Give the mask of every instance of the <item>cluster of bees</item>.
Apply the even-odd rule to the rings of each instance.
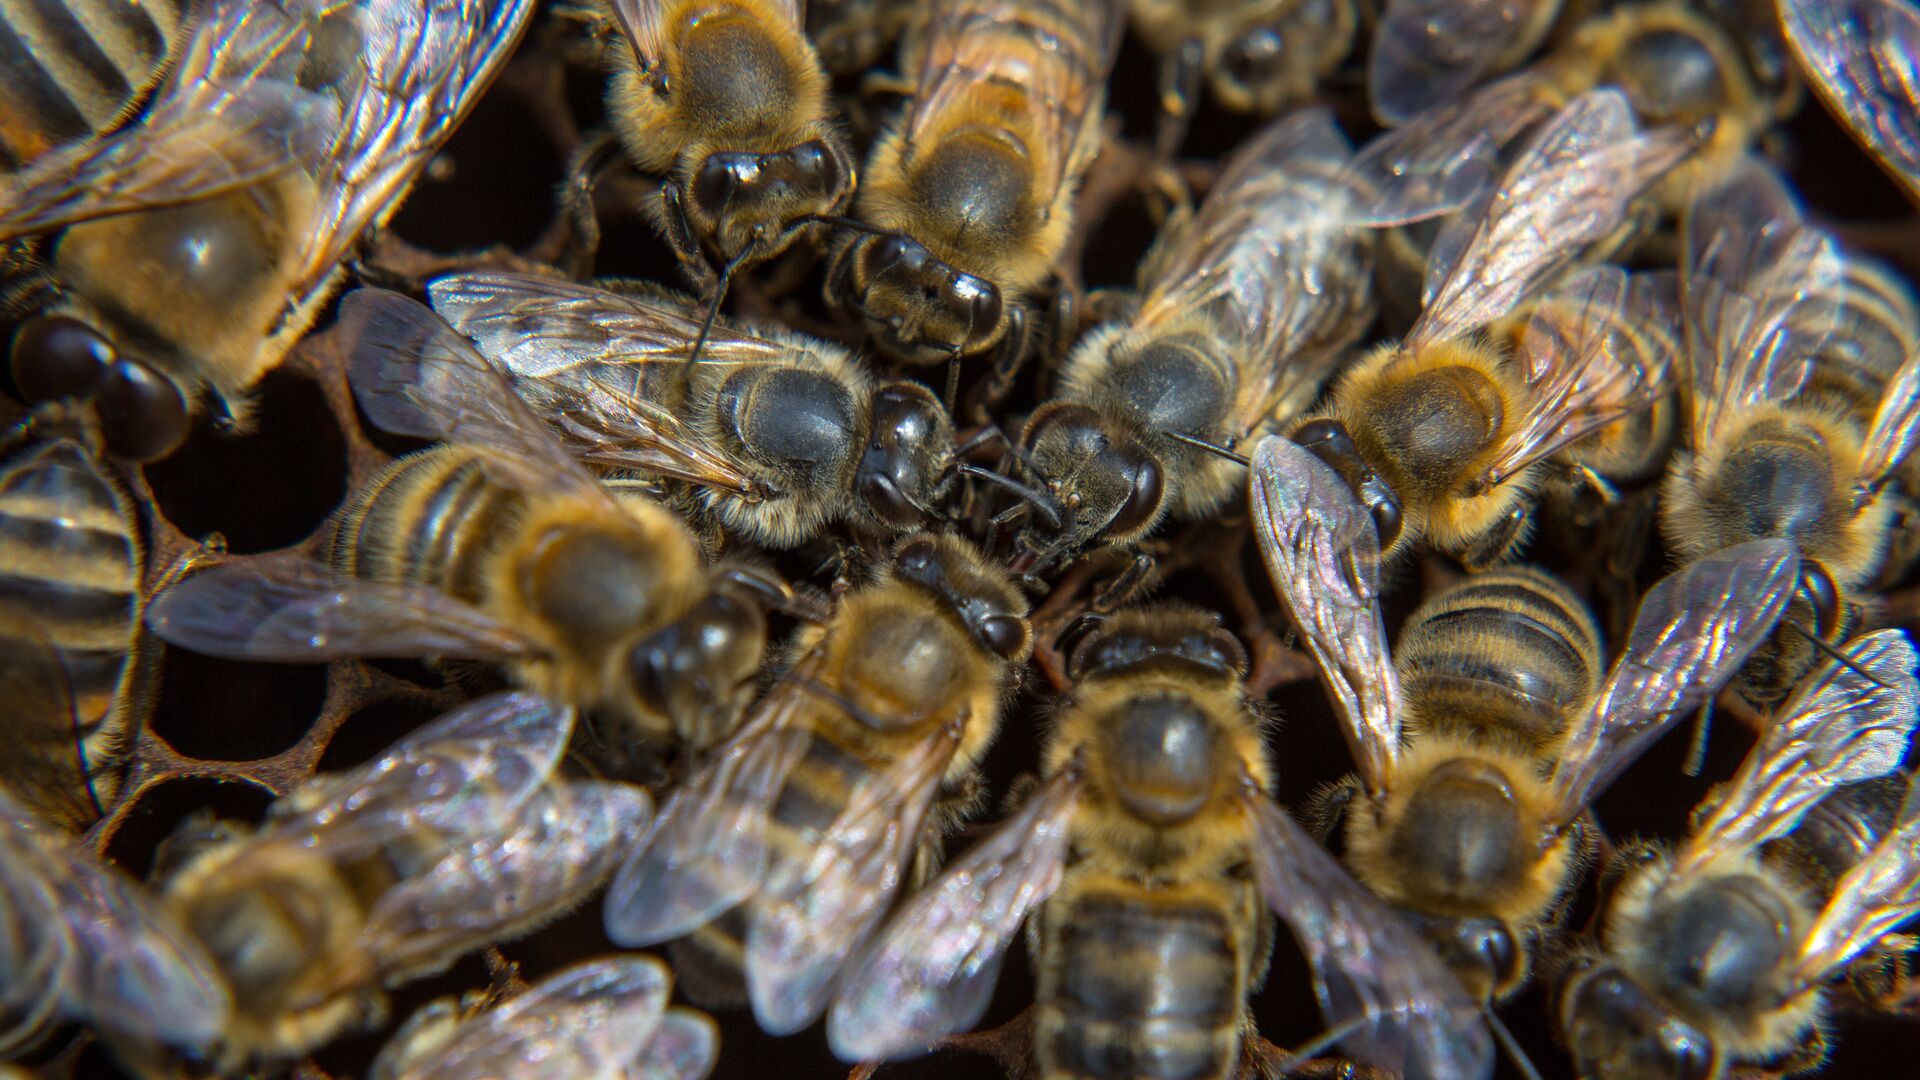
[[[11,746],[0,757],[0,1052],[51,1075],[320,1073],[329,1053],[371,1031],[376,1048],[346,1068],[378,1077],[703,1077],[726,1063],[719,1026],[673,994],[783,1037],[814,1028],[857,1071],[957,1046],[1042,1077],[1533,1076],[1697,1080],[1820,1069],[1837,1016],[1916,1011],[1903,927],[1920,909],[1920,797],[1907,741],[1920,716],[1919,662],[1892,594],[1920,559],[1920,307],[1900,273],[1813,221],[1787,177],[1781,127],[1812,94],[1907,196],[1920,200],[1920,16],[1902,0],[1608,3],[1549,0],[931,0],[587,0],[67,0],[0,8],[0,294],[20,419],[0,460],[0,667]],[[169,516],[152,479],[202,447],[274,434],[259,391],[284,364],[352,434],[350,493],[304,542],[242,552]],[[409,190],[455,168],[448,141],[501,72],[567,135],[551,226],[527,247],[432,254],[387,227]],[[254,764],[187,757],[155,729],[156,704],[193,656],[329,668],[322,717],[292,750]],[[1713,786],[1667,839],[1635,838],[1594,804],[1647,751],[1693,722]],[[133,861],[116,842],[180,776],[251,786],[272,797],[259,814],[177,813]],[[1089,291],[1085,272],[1130,208],[1153,228],[1131,282]],[[1284,772],[1337,729],[1351,772],[1283,808]],[[434,705],[434,720],[383,724],[360,754],[333,744],[347,713],[397,699]],[[1156,65],[1136,132],[1107,98],[1122,44]],[[983,1033],[1006,957],[1031,955],[1031,1008]],[[1256,1001],[1307,1014],[1320,1034],[1288,1050],[1268,1040]],[[660,250],[664,273],[614,278],[627,220]],[[1226,115],[1250,131],[1217,161],[1185,150]],[[604,128],[579,132],[565,86],[604,92]],[[397,1010],[418,985],[471,992]]]

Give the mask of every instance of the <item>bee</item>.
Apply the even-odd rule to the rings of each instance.
[[[204,950],[137,882],[85,849],[68,832],[41,819],[6,787],[0,787],[0,934],[7,945],[0,957],[0,1057],[19,1053],[63,1021],[86,1022],[111,1045],[139,1052],[162,1044],[197,1053],[210,1046],[223,1030],[232,1007],[227,988]]]
[[[1138,36],[1164,61],[1163,85],[1195,88],[1203,75],[1213,99],[1234,112],[1272,115],[1288,105],[1308,100],[1345,61],[1353,48],[1362,6],[1354,0],[1219,0],[1192,4],[1166,0],[1131,0],[1131,25]],[[1181,103],[1182,114],[1191,112],[1194,94],[1186,92]]]
[[[562,782],[551,775],[573,730],[573,712],[526,692],[504,692],[464,705],[400,740],[374,761],[340,774],[319,776],[276,801],[257,830],[204,846],[167,880],[163,897],[172,915],[205,945],[234,995],[235,1009],[221,1038],[228,1062],[297,1054],[381,1012],[380,989],[438,971],[466,952],[523,934],[577,905],[603,881],[619,858],[623,841],[645,829],[653,807],[643,789],[613,782]]]
[[[1482,1000],[1499,1000],[1527,978],[1532,944],[1577,874],[1581,835],[1576,823],[1596,794],[1676,720],[1708,699],[1773,628],[1793,591],[1799,560],[1786,540],[1759,540],[1707,556],[1666,578],[1646,593],[1619,659],[1600,677],[1597,632],[1576,601],[1529,571],[1510,571],[1439,594],[1413,619],[1397,661],[1390,659],[1378,600],[1380,545],[1369,515],[1333,470],[1299,446],[1271,437],[1255,453],[1252,488],[1255,531],[1276,590],[1304,638],[1335,703],[1359,776],[1345,791],[1344,823],[1348,862],[1359,879],[1394,907],[1409,912],[1461,980]]]
[[[1671,129],[1637,133],[1623,96],[1606,89],[1579,96],[1533,135],[1479,213],[1467,213],[1444,232],[1429,267],[1429,301],[1407,336],[1346,369],[1317,413],[1291,434],[1333,466],[1366,502],[1389,553],[1418,538],[1474,567],[1503,560],[1524,541],[1542,460],[1601,427],[1651,405],[1667,384],[1666,358],[1652,354],[1627,313],[1630,291],[1625,273],[1613,266],[1592,266],[1539,300],[1516,356],[1506,357],[1475,336],[1562,272],[1577,253],[1618,226],[1629,199],[1684,154],[1686,139]]]
[[[1367,99],[1375,116],[1389,127],[1406,121],[1436,105],[1462,97],[1485,78],[1519,65],[1538,47],[1555,24],[1563,5],[1557,0],[1387,0],[1374,27],[1367,68]]]
[[[384,224],[420,170],[451,134],[512,47],[534,6],[527,0],[428,5],[419,0],[289,1],[213,0],[186,41],[178,63],[141,120],[103,138],[43,156],[0,196],[0,239],[54,231],[48,268],[55,300],[14,335],[11,360],[17,384],[29,401],[87,397],[110,452],[142,461],[165,456],[184,438],[202,388],[211,392],[215,415],[244,427],[249,406],[246,394],[304,334],[341,279],[343,261],[365,233]]]
[[[1920,93],[1905,70],[1920,48],[1920,14],[1898,0],[1777,0],[1784,35],[1801,68],[1828,107],[1915,202],[1920,203]]]
[[[186,12],[184,0],[137,0],[115,4],[100,0],[65,0],[42,8],[10,10],[0,17],[0,36],[10,43],[0,64],[12,96],[5,124],[0,126],[0,174],[21,172],[45,154],[97,137],[119,126],[160,78],[179,44]]]
[[[1737,774],[1697,810],[1691,834],[1673,850],[1658,845],[1635,851],[1604,913],[1600,947],[1574,961],[1560,993],[1557,1016],[1581,1075],[1603,1080],[1654,1077],[1719,1078],[1740,1064],[1786,1060],[1788,1073],[1812,1069],[1823,1059],[1823,984],[1920,908],[1920,789],[1898,771],[1920,703],[1914,649],[1901,630],[1885,630],[1853,639],[1842,650],[1848,665],[1830,664],[1805,683],[1769,723]],[[1777,852],[1805,834],[1838,857],[1829,881],[1808,878]]]
[[[607,957],[575,965],[544,977],[518,996],[477,1015],[462,1017],[444,1002],[423,1007],[386,1043],[371,1069],[372,1080],[485,1080],[503,1075],[534,1075],[592,1080],[623,1080],[628,1077],[700,1080],[712,1071],[720,1036],[711,1018],[692,1009],[666,1007],[673,974],[660,960],[638,955]]]
[[[155,596],[146,617],[155,634],[176,645],[215,655],[299,662],[366,656],[477,659],[507,664],[522,684],[559,701],[613,712],[640,740],[696,749],[716,743],[731,730],[754,693],[766,642],[768,607],[796,606],[786,584],[754,566],[708,568],[687,525],[663,505],[636,494],[618,499],[571,457],[555,435],[517,399],[499,371],[426,307],[396,294],[362,288],[342,301],[340,319],[354,351],[349,377],[362,409],[377,425],[397,433],[448,440],[446,445],[398,459],[353,498],[331,528],[331,565],[295,552],[232,561],[193,575]]]
[[[790,547],[816,537],[831,523],[854,523],[864,531],[891,534],[927,527],[940,516],[958,470],[952,420],[932,393],[915,382],[874,380],[844,349],[782,330],[715,320],[695,364],[688,362],[692,343],[701,335],[701,314],[678,295],[639,291],[612,292],[545,278],[482,273],[440,278],[429,287],[435,309],[511,375],[516,392],[538,413],[565,432],[587,461],[675,478],[696,485],[703,508],[727,530],[764,546]]]
[[[656,827],[619,871],[606,902],[607,936],[627,948],[667,941],[701,930],[711,941],[695,943],[713,955],[743,954],[748,995],[761,1026],[773,1035],[796,1032],[819,1017],[849,956],[878,922],[921,849],[954,824],[981,757],[997,732],[1003,699],[1032,646],[1026,599],[1006,575],[960,538],[920,535],[900,542],[890,568],[869,585],[844,593],[829,624],[803,629],[791,670],[756,708],[736,735],[666,802]],[[731,947],[709,923],[745,903],[745,945]]]
[[[1490,1077],[1493,1043],[1471,1000],[1401,919],[1363,889],[1273,801],[1258,715],[1244,688],[1245,653],[1211,614],[1180,608],[1148,608],[1111,615],[1072,649],[1072,687],[1047,741],[1040,784],[1020,810],[904,904],[843,984],[828,1019],[830,1045],[844,1059],[869,1061],[918,1053],[979,1022],[1004,954],[1025,920],[1037,970],[1032,1052],[1043,1077],[1236,1077],[1254,1053],[1246,995],[1262,981],[1271,939],[1269,906],[1290,924],[1314,967],[1323,1013],[1346,1054],[1389,1071],[1436,1077]]]
[[[912,18],[914,6],[906,0],[816,0],[806,6],[808,35],[828,72],[841,76],[861,74],[874,67],[905,33]]]
[[[125,756],[157,689],[157,655],[141,626],[146,555],[134,502],[113,469],[98,457],[84,431],[38,422],[24,427],[0,470],[0,558],[10,569],[0,580],[0,685],[6,685],[13,746],[0,762],[0,783],[40,819],[78,831],[101,817],[118,796]]]
[[[1068,0],[1059,4],[1016,0],[947,0],[926,6],[903,49],[914,90],[904,118],[881,136],[871,154],[856,210],[870,229],[838,244],[828,266],[827,300],[862,317],[873,342],[897,360],[927,366],[996,348],[996,372],[1009,373],[1026,352],[1029,330],[1022,302],[1048,278],[1072,227],[1072,198],[1079,178],[1098,152],[1104,85],[1122,24],[1122,11],[1110,0]]]
[[[1830,237],[1803,224],[1794,198],[1765,167],[1751,162],[1720,187],[1700,194],[1683,225],[1685,252],[1680,281],[1691,373],[1688,434],[1663,486],[1660,524],[1670,547],[1688,558],[1758,537],[1783,537],[1798,545],[1803,557],[1805,588],[1787,621],[1833,641],[1858,614],[1860,591],[1873,580],[1887,550],[1894,499],[1882,497],[1920,436],[1920,350],[1888,356],[1889,349],[1909,345],[1916,330],[1887,320],[1912,315],[1873,296],[1873,276],[1850,272]],[[1757,706],[1775,705],[1815,660],[1809,633],[1782,634],[1762,649],[1742,674],[1739,687]],[[1845,394],[1834,389],[1869,372],[1880,385]]]

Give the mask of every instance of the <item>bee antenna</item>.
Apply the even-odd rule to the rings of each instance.
[[[722,270],[716,290],[704,316],[699,333],[685,363],[689,368],[693,366],[708,339],[730,285],[731,279],[753,249],[751,245],[728,262]]]
[[[1824,640],[1818,635],[1793,621],[1783,621],[1781,625],[1791,629],[1807,640],[1814,648],[1827,656],[1837,664],[1882,688],[1888,687],[1885,682],[1860,666]]]
[[[1063,520],[1053,499],[1044,492],[1000,473],[967,463],[957,465],[957,471],[963,475],[975,477],[1015,494],[1045,519],[1052,530],[1059,531],[1063,525]]]
[[[1488,1004],[1482,1003],[1481,1012],[1498,1042],[1526,1080],[1544,1080],[1534,1064],[1508,1028]]]
[[[1323,1052],[1334,1047],[1337,1043],[1370,1024],[1377,1018],[1371,1014],[1363,1013],[1325,1031],[1294,1050],[1283,1050],[1279,1065],[1272,1070],[1271,1075],[1283,1076],[1294,1071],[1302,1064]]]
[[[1176,431],[1169,430],[1160,433],[1174,441],[1218,456],[1244,467],[1250,466],[1250,462],[1248,458],[1231,450],[1200,438]]]

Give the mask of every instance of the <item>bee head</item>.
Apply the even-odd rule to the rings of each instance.
[[[851,196],[854,172],[845,147],[835,138],[822,136],[781,151],[763,153],[736,151],[709,153],[687,179],[682,197],[695,229],[722,259],[730,261],[751,249],[762,259],[784,250],[799,228],[813,218],[839,213]]]
[[[1050,496],[1057,518],[1055,542],[1076,549],[1097,543],[1126,544],[1144,535],[1164,516],[1168,500],[1162,461],[1130,426],[1081,403],[1055,402],[1036,411],[1022,437],[1023,456],[1037,488]],[[1054,521],[1036,520],[1028,531],[1056,525]]]
[[[981,352],[999,341],[1005,332],[1006,312],[1000,289],[990,280],[960,271],[937,257],[918,241],[899,233],[860,237],[853,255],[854,305],[862,312],[873,340],[890,355],[909,363],[924,365],[946,362],[958,356]]]
[[[954,437],[951,419],[936,397],[920,384],[902,381],[886,385],[873,396],[868,443],[856,470],[855,489],[861,507],[884,526],[901,531],[928,527],[951,481]]]

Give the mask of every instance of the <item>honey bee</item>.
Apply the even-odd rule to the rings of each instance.
[[[1468,213],[1443,232],[1429,263],[1429,302],[1407,335],[1349,368],[1335,384],[1328,402],[1291,434],[1342,475],[1368,506],[1389,553],[1417,538],[1474,566],[1506,558],[1525,539],[1532,495],[1542,479],[1538,463],[1582,437],[1653,403],[1667,384],[1666,357],[1655,355],[1628,312],[1630,289],[1625,272],[1611,266],[1590,267],[1539,300],[1516,356],[1507,357],[1474,337],[1560,274],[1584,246],[1606,236],[1621,222],[1627,202],[1685,152],[1686,138],[1672,129],[1636,133],[1625,99],[1615,90],[1582,94],[1533,134],[1479,214]]]
[[[1798,563],[1790,542],[1764,539],[1706,556],[1665,579],[1647,593],[1619,658],[1601,678],[1596,629],[1574,599],[1525,570],[1473,579],[1432,599],[1410,626],[1397,663],[1389,659],[1378,595],[1380,549],[1370,516],[1331,468],[1297,445],[1270,437],[1256,450],[1251,489],[1256,534],[1277,591],[1308,645],[1336,707],[1359,776],[1346,790],[1345,833],[1349,863],[1358,878],[1394,907],[1408,911],[1462,981],[1484,1001],[1515,991],[1528,975],[1532,943],[1576,875],[1580,837],[1576,823],[1594,796],[1677,719],[1708,700],[1774,626],[1793,591]]]
[[[881,918],[918,853],[955,822],[979,761],[997,732],[1002,701],[1032,645],[1025,598],[1004,573],[960,538],[923,535],[903,540],[879,580],[844,594],[830,623],[802,630],[794,666],[729,742],[668,800],[654,829],[621,868],[606,901],[606,932],[617,944],[632,947],[724,930],[706,925],[744,903],[747,933],[741,948],[714,937],[709,954],[743,953],[748,994],[761,1027],[776,1035],[798,1031],[819,1017],[847,960]]]
[[[385,223],[420,170],[449,136],[511,49],[534,5],[526,0],[442,4],[411,0],[290,0],[289,4],[214,0],[195,25],[178,62],[142,119],[108,136],[43,156],[0,195],[0,239],[55,230],[48,269],[56,300],[15,334],[11,356],[17,384],[30,400],[88,397],[109,451],[142,461],[166,455],[184,438],[202,387],[212,392],[214,414],[244,425],[248,391],[303,335],[342,277],[342,262],[367,231]]]
[[[1520,64],[1542,43],[1561,12],[1561,0],[1387,0],[1374,27],[1368,58],[1367,99],[1376,117],[1389,126],[1402,123],[1438,104],[1460,98],[1484,79]]]
[[[158,594],[148,608],[147,624],[169,643],[215,655],[298,662],[365,656],[477,659],[508,664],[520,682],[558,701],[609,711],[630,723],[634,736],[695,749],[716,743],[732,729],[754,692],[766,642],[768,606],[796,606],[787,585],[755,566],[708,568],[688,527],[665,506],[636,494],[618,499],[589,474],[516,396],[496,368],[424,306],[393,293],[362,288],[342,301],[340,318],[354,350],[350,380],[363,411],[383,429],[449,443],[398,460],[352,499],[331,528],[331,566],[295,551],[231,561],[191,576]]]
[[[837,1055],[852,1061],[916,1054],[977,1023],[988,1002],[1003,954],[1026,920],[1037,968],[1032,1050],[1042,1077],[1235,1077],[1253,1059],[1246,995],[1263,980],[1271,938],[1268,906],[1288,922],[1313,964],[1324,1018],[1349,1056],[1410,1077],[1490,1077],[1493,1044],[1473,1002],[1401,919],[1363,889],[1275,803],[1257,715],[1244,686],[1245,653],[1212,615],[1181,608],[1151,608],[1114,614],[1074,647],[1069,667],[1075,686],[1059,712],[1042,760],[1043,781],[1023,807],[906,903],[871,945],[833,1003],[827,1034]]]
[[[559,1080],[624,1080],[629,1077],[668,1080],[701,1080],[711,1072],[718,1049],[718,1032],[711,1018],[691,1009],[666,1007],[673,975],[665,964],[649,956],[613,956],[582,963],[548,975],[516,997],[478,1015],[464,1017],[439,1002],[422,1008],[386,1043],[371,1069],[372,1080],[490,1080],[504,1075]]]
[[[1887,322],[1912,314],[1873,292],[1880,275],[1850,271],[1830,237],[1804,225],[1793,197],[1765,167],[1751,162],[1721,186],[1699,195],[1683,225],[1685,252],[1680,281],[1691,373],[1689,428],[1663,487],[1661,526],[1669,545],[1688,558],[1758,537],[1786,537],[1803,555],[1804,593],[1789,612],[1789,622],[1832,640],[1858,615],[1858,592],[1873,579],[1887,550],[1893,499],[1881,497],[1920,437],[1920,350],[1889,355],[1889,350],[1910,346],[1915,329]],[[1756,655],[1739,682],[1741,691],[1762,707],[1777,703],[1815,660],[1809,635],[1782,633]],[[1853,393],[1836,392],[1833,384],[1863,379],[1869,382]]]
[[[1909,71],[1912,57],[1920,53],[1920,13],[1898,0],[1778,0],[1778,11],[1787,42],[1813,86],[1831,110],[1916,203],[1920,203],[1920,95]]]
[[[637,291],[613,292],[546,278],[480,272],[439,279],[430,288],[435,309],[511,376],[517,393],[538,413],[569,436],[578,453],[591,462],[676,478],[697,485],[703,507],[727,529],[763,546],[790,547],[816,537],[829,525],[845,521],[884,535],[927,527],[939,518],[957,472],[953,423],[933,393],[915,382],[874,380],[843,348],[788,332],[716,320],[708,332],[697,363],[689,363],[690,348],[701,332],[701,314],[677,295]]]
[[[5,686],[12,746],[0,760],[0,781],[38,818],[77,831],[101,817],[118,795],[124,758],[157,686],[156,655],[141,627],[145,549],[131,496],[109,466],[97,457],[84,432],[36,422],[23,429],[0,472],[0,561],[11,569],[0,579],[0,684]]]
[[[225,1027],[231,1006],[228,991],[213,963],[191,935],[133,880],[84,849],[64,830],[45,822],[0,786],[0,941],[0,1056],[10,1056],[30,1046],[60,1022],[83,1021],[111,1045],[142,1051],[162,1045],[197,1053],[212,1045]]]
[[[856,210],[871,229],[840,242],[829,263],[826,299],[861,316],[874,343],[897,360],[926,366],[997,347],[996,371],[1007,372],[1025,355],[1030,331],[1022,302],[1048,278],[1070,232],[1074,187],[1099,149],[1104,84],[1124,19],[1113,0],[1037,3],[1026,0],[945,0],[927,6],[903,48],[915,88],[903,120],[882,135],[872,151]]]
[[[1786,1072],[1810,1070],[1824,1058],[1822,985],[1920,910],[1920,790],[1898,771],[1920,703],[1915,652],[1902,631],[1885,630],[1854,639],[1841,650],[1849,665],[1831,664],[1804,684],[1770,722],[1738,773],[1696,812],[1694,829],[1677,848],[1651,847],[1638,851],[1610,896],[1599,949],[1575,960],[1560,993],[1558,1018],[1581,1075],[1606,1080],[1652,1077],[1719,1078],[1742,1063],[1787,1061]],[[1799,839],[1802,831],[1842,836],[1830,881],[1808,880],[1777,855],[1780,844]],[[1892,773],[1897,783],[1869,783]]]
[[[66,0],[40,8],[10,10],[0,17],[0,36],[10,43],[0,67],[12,94],[4,125],[0,123],[0,174],[17,173],[47,153],[88,140],[117,127],[159,79],[181,39],[186,0],[133,0],[121,4],[99,0]]]
[[[815,0],[806,7],[808,35],[827,70],[836,75],[857,75],[873,67],[906,31],[913,15],[914,5],[906,0]]]
[[[1228,110],[1265,115],[1276,113],[1284,106],[1310,99],[1351,54],[1362,6],[1354,0],[1217,0],[1187,4],[1174,0],[1131,0],[1131,25],[1138,36],[1164,61],[1163,85],[1195,88],[1203,75],[1212,97]],[[1183,93],[1182,112],[1191,112],[1193,93]]]
[[[235,1006],[221,1043],[229,1062],[299,1053],[381,1012],[380,989],[436,972],[466,952],[523,934],[577,905],[603,881],[619,858],[623,840],[645,829],[653,807],[643,789],[613,782],[562,782],[551,774],[571,735],[574,713],[525,692],[504,692],[456,709],[399,741],[373,762],[340,774],[320,776],[276,801],[258,830],[205,846],[167,880],[164,895],[168,908],[208,949],[234,993]]]

